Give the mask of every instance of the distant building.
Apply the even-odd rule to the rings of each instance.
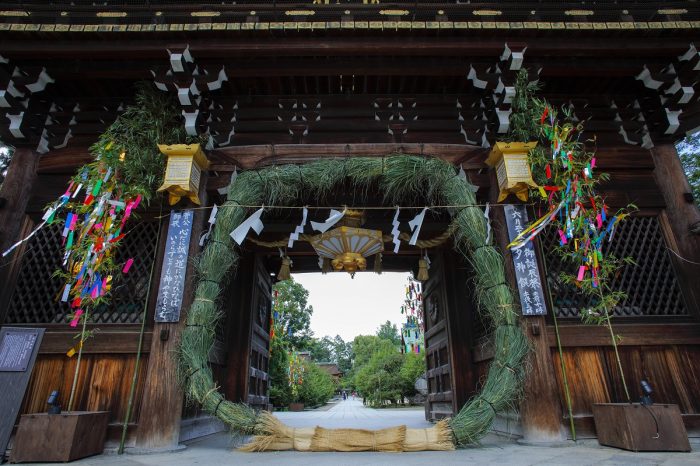
[[[329,374],[330,374],[334,381],[335,382],[339,382],[342,377],[344,373],[340,371],[337,364],[333,363],[318,363],[318,366]]]

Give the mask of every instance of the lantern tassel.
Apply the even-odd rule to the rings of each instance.
[[[291,259],[287,256],[284,256],[282,259],[280,270],[277,276],[278,280],[283,281],[291,279],[290,271],[292,263]]]
[[[427,261],[423,258],[419,259],[419,270],[416,279],[419,281],[423,282],[428,280],[429,278],[428,269],[428,265]]]
[[[382,274],[382,255],[383,254],[379,253],[375,256],[374,265],[374,272],[378,274]]]
[[[332,270],[331,262],[330,259],[326,258],[323,258],[322,261],[322,274],[326,274]]]

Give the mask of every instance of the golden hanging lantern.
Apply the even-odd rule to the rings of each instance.
[[[498,203],[502,201],[511,193],[514,194],[522,201],[528,200],[528,192],[530,187],[538,187],[533,179],[528,161],[528,152],[534,148],[537,144],[536,142],[513,142],[509,143],[503,142],[497,142],[486,160],[486,164],[496,169],[499,191]]]
[[[365,270],[367,266],[367,257],[377,254],[383,251],[382,231],[359,228],[362,221],[362,211],[348,210],[341,221],[343,225],[314,237],[310,239],[310,243],[320,257],[329,260],[332,266],[336,271],[345,270],[353,276],[359,270]]]
[[[202,171],[208,169],[209,163],[199,144],[188,145],[184,144],[176,144],[174,145],[158,145],[160,150],[167,158],[167,162],[163,184],[157,191],[159,192],[168,191],[169,195],[169,204],[174,205],[183,197],[187,197],[194,203],[198,205],[202,203],[198,196],[200,180]]]

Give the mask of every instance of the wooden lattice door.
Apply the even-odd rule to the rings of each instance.
[[[424,307],[425,337],[428,391],[428,397],[425,405],[426,419],[433,420],[451,416],[454,412],[453,393],[453,383],[446,293],[444,275],[444,267],[441,255],[437,254],[430,269],[430,278],[424,285],[423,291]]]
[[[254,408],[269,409],[269,369],[270,347],[270,320],[272,305],[272,283],[270,275],[260,258],[256,258],[254,268],[254,275],[251,302],[251,317],[247,397],[247,403]]]

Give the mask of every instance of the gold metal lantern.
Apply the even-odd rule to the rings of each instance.
[[[530,187],[538,187],[533,179],[528,161],[528,152],[536,146],[537,142],[529,142],[525,143],[519,142],[497,142],[493,148],[486,161],[488,165],[496,169],[499,191],[498,203],[502,201],[510,194],[514,194],[522,201],[528,200],[528,191]]]
[[[344,225],[311,238],[310,243],[320,257],[328,259],[335,271],[345,270],[353,276],[359,270],[365,270],[367,265],[367,257],[383,252],[384,246],[381,231],[359,228],[363,212],[349,210],[343,220]]]
[[[158,145],[160,150],[167,158],[167,162],[163,184],[157,191],[159,192],[168,191],[169,195],[169,204],[174,205],[183,197],[187,197],[194,203],[198,205],[201,204],[198,194],[202,171],[208,169],[209,163],[199,144],[188,145],[184,144],[178,144],[174,145]]]

